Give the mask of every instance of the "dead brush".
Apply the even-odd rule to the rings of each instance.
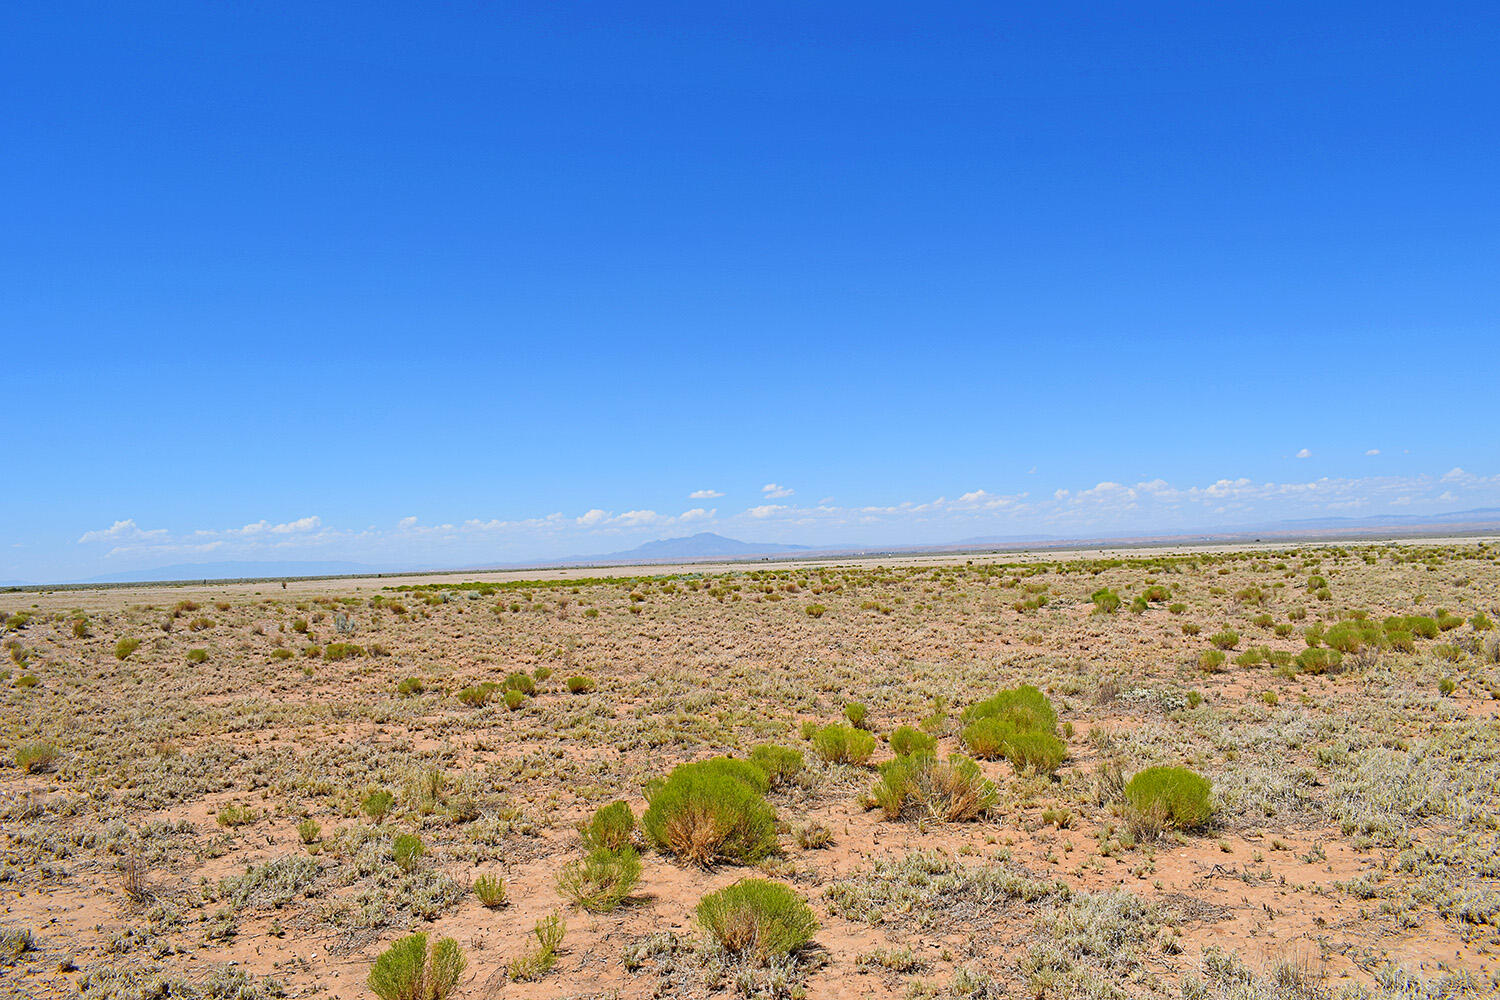
[[[131,905],[139,907],[148,905],[157,899],[157,893],[146,883],[144,869],[137,853],[132,852],[119,863],[120,885],[122,891]]]

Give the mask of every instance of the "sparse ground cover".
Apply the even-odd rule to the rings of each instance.
[[[105,998],[782,996],[959,997],[1429,997],[1492,993],[1500,979],[1500,548],[1482,540],[1070,557],[714,568],[618,578],[331,582],[0,594],[0,994]]]

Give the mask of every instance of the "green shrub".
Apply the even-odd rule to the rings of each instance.
[[[366,654],[363,647],[353,644],[341,642],[334,642],[327,645],[324,650],[323,657],[326,661],[335,662],[350,658],[362,657]]]
[[[1125,787],[1125,796],[1135,822],[1145,829],[1158,830],[1166,828],[1195,829],[1205,824],[1212,815],[1211,783],[1193,771],[1179,767],[1150,767],[1136,774]]]
[[[272,650],[271,657],[276,660],[287,660],[293,658],[295,654],[291,650],[283,647],[279,647]]]
[[[523,672],[518,671],[507,675],[501,686],[505,691],[516,691],[524,695],[534,695],[536,691],[536,684],[533,677]]]
[[[637,852],[633,847],[626,845],[615,850],[602,846],[593,847],[584,858],[567,863],[559,874],[557,882],[559,891],[581,909],[594,913],[607,912],[619,906],[639,881],[642,868]]]
[[[982,718],[1007,718],[1023,728],[1056,732],[1057,715],[1048,698],[1038,689],[1029,685],[1023,685],[1017,688],[1001,690],[989,699],[972,705],[962,713],[962,720],[966,723]]]
[[[771,787],[778,787],[790,782],[803,772],[805,766],[804,755],[798,750],[771,744],[766,744],[754,748],[749,756],[749,761],[765,772]]]
[[[410,697],[422,694],[425,690],[425,681],[419,677],[407,677],[398,682],[396,689],[398,695],[404,697]]]
[[[1228,650],[1233,649],[1238,645],[1240,638],[1238,634],[1232,630],[1225,629],[1209,637],[1210,644],[1221,650]]]
[[[16,765],[28,774],[43,772],[52,768],[60,754],[53,744],[42,742],[20,745],[15,751],[14,758]]]
[[[760,879],[745,879],[718,891],[704,896],[695,911],[710,945],[722,953],[761,963],[783,958],[806,946],[818,929],[819,925],[809,906],[787,886]]]
[[[566,926],[559,915],[553,914],[536,922],[532,932],[534,941],[525,953],[510,962],[507,968],[508,976],[515,981],[529,981],[538,979],[556,964],[556,952],[565,934]]]
[[[309,816],[298,823],[296,829],[301,843],[305,845],[311,845],[319,841],[321,834],[321,828],[319,823]]]
[[[473,892],[485,908],[495,909],[504,906],[507,900],[506,887],[503,878],[487,874],[477,878],[473,884]]]
[[[864,729],[867,713],[867,707],[861,703],[850,703],[845,705],[844,714],[848,723],[858,729]]]
[[[763,796],[770,783],[764,771],[749,762],[719,756],[703,761],[679,765],[665,778],[649,782],[645,790],[648,806],[640,821],[645,834],[655,846],[687,862],[707,866],[719,861],[752,865],[777,850],[775,814]]]
[[[813,747],[821,759],[830,762],[862,765],[867,763],[875,748],[875,738],[870,733],[844,725],[835,723],[817,729],[812,738]]]
[[[468,707],[479,707],[489,702],[499,688],[498,684],[492,681],[488,681],[459,690],[456,694],[459,701]]]
[[[216,818],[219,825],[229,828],[239,827],[253,823],[259,818],[258,812],[252,808],[234,804],[227,804],[218,810]]]
[[[826,606],[818,603],[807,605],[805,611],[807,615],[815,619],[822,617],[828,610]]]
[[[436,942],[429,951],[426,933],[416,933],[396,941],[376,959],[367,980],[370,990],[381,1000],[444,1000],[452,993],[467,964],[461,948],[452,938],[444,938]]]
[[[1198,635],[1201,631],[1201,626],[1195,623],[1189,622],[1185,622],[1180,627],[1182,634],[1190,637]]]
[[[598,808],[588,823],[580,825],[579,832],[586,848],[592,849],[601,847],[612,851],[621,849],[631,843],[636,827],[636,819],[628,803],[620,800]]]
[[[1294,661],[1301,672],[1316,675],[1324,674],[1335,669],[1341,664],[1342,656],[1337,650],[1309,647],[1298,654]]]
[[[1066,747],[1057,734],[1057,715],[1048,698],[1035,687],[1024,685],[1015,689],[1002,690],[988,700],[973,705],[963,713],[962,719],[969,724],[962,731],[963,742],[975,756],[984,759],[1007,758],[1015,769],[1053,774],[1066,757]]]
[[[394,802],[394,797],[391,792],[383,789],[376,789],[369,792],[361,802],[361,811],[377,824],[383,821],[390,811]]]
[[[417,834],[404,833],[399,835],[394,839],[392,849],[392,861],[403,871],[411,871],[426,852],[425,845]]]
[[[898,756],[902,756],[919,752],[933,753],[936,748],[936,738],[909,726],[904,725],[896,728],[890,735],[889,742],[892,752]]]
[[[199,648],[189,649],[186,655],[186,662],[189,664],[199,664],[205,662],[208,658],[208,653],[206,649]]]
[[[566,687],[569,692],[575,694],[583,694],[592,692],[596,687],[596,682],[591,678],[586,676],[578,675],[567,678],[566,682]]]
[[[519,709],[522,705],[526,696],[524,692],[515,688],[511,688],[504,691],[504,702],[508,710],[515,711]]]
[[[1091,593],[1090,598],[1095,606],[1095,613],[1113,613],[1120,607],[1121,599],[1118,593],[1108,588],[1104,588]]]
[[[1226,654],[1222,651],[1215,648],[1201,651],[1198,661],[1199,669],[1207,673],[1217,672],[1222,668],[1226,660]]]
[[[799,732],[802,739],[811,741],[819,726],[817,722],[809,719],[801,722],[799,728]]]
[[[946,761],[937,759],[931,752],[918,752],[896,758],[880,766],[881,778],[872,789],[870,798],[890,820],[912,815],[943,822],[965,821],[977,818],[994,805],[998,795],[993,783],[985,779],[974,761],[959,754],[951,755]]]
[[[114,651],[116,658],[121,661],[125,660],[140,646],[141,642],[139,639],[132,637],[125,637],[118,640],[115,646]]]
[[[1180,615],[1184,613],[1188,610],[1188,606],[1185,603],[1177,602],[1169,605],[1167,610],[1173,615]]]

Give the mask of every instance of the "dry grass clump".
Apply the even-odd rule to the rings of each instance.
[[[895,759],[880,766],[881,777],[870,792],[870,800],[889,819],[917,816],[944,822],[966,821],[978,818],[995,804],[999,795],[993,783],[985,779],[974,761],[957,753],[941,761],[932,753],[918,751]]]

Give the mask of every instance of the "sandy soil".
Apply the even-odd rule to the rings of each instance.
[[[8,746],[0,786],[0,991],[26,996],[224,995],[225,968],[251,974],[234,995],[371,996],[364,981],[379,951],[413,929],[457,939],[469,961],[455,996],[1030,996],[1335,995],[1344,988],[1405,997],[1491,991],[1500,975],[1496,696],[1500,569],[1489,539],[1427,540],[1338,547],[1241,546],[514,572],[377,579],[75,590],[0,595],[7,655],[0,705]],[[579,910],[557,885],[560,869],[583,854],[575,827],[617,797],[642,814],[645,784],[677,764],[770,743],[800,749],[808,767],[790,786],[771,790],[782,852],[757,866],[690,867],[640,839],[642,878],[622,907],[596,915]],[[863,804],[876,770],[821,761],[801,726],[836,722],[850,701],[865,705],[880,764],[892,729],[927,719],[942,754],[966,751],[959,712],[997,690],[1025,683],[1043,689],[1056,709],[1069,756],[1054,776],[981,760],[998,801],[973,822],[889,820]],[[750,875],[792,885],[819,918],[813,947],[769,968],[706,951],[693,910],[703,895]],[[1154,764],[1189,766],[1214,782],[1215,817],[1206,828],[1156,834],[1137,823],[1116,782]],[[1440,620],[1443,629],[1404,648],[1372,642],[1323,674],[1285,662],[1308,647],[1307,626],[1418,615]],[[556,966],[532,983],[506,976],[538,920],[556,912],[568,925]],[[465,705],[457,692],[522,671],[537,680],[519,707]],[[998,872],[1065,888],[1024,899],[970,897],[978,878]],[[503,876],[510,902],[488,910],[469,888],[480,874]],[[426,853],[406,872],[391,855],[397,834],[418,834]],[[1237,632],[1222,666],[1201,668],[1210,635]],[[936,890],[920,874],[934,851],[959,874]],[[894,870],[920,898],[902,905],[878,872]],[[1098,613],[1090,595],[1108,586],[1124,598],[1118,612]],[[394,801],[378,822],[361,805],[382,788]],[[16,753],[42,745],[57,757],[23,768]],[[809,825],[832,833],[828,847],[798,846]],[[1156,585],[1170,593],[1132,612],[1130,599]],[[1239,980],[1224,972],[1226,952],[1245,965]],[[878,901],[878,914],[850,909],[854,897]],[[594,689],[572,694],[564,681],[577,675]]]

